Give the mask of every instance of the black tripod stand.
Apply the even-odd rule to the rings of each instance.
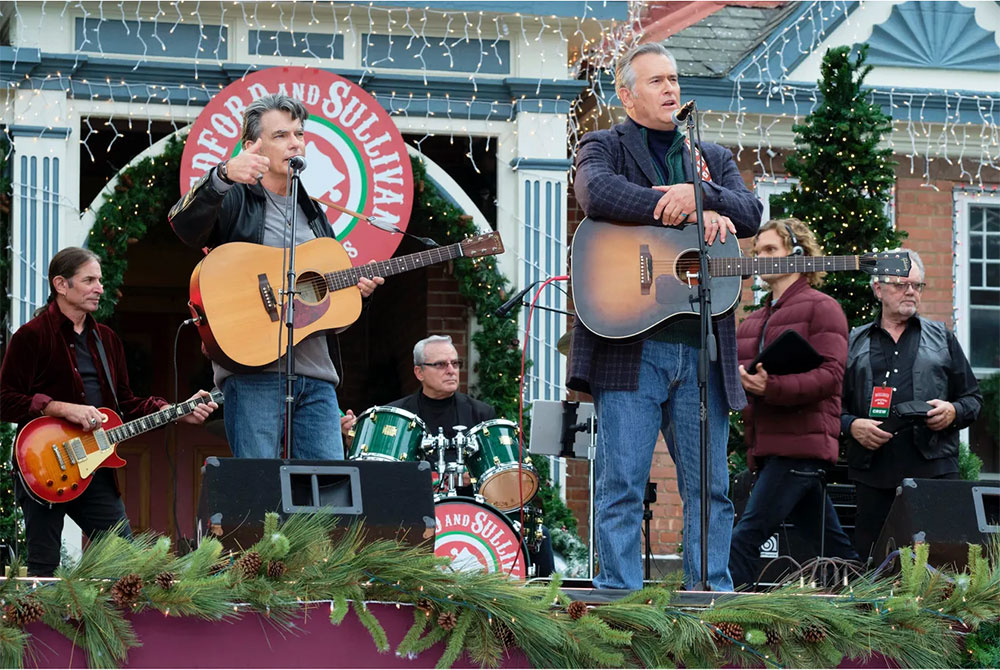
[[[657,501],[656,490],[656,483],[651,481],[647,481],[645,491],[643,503],[644,507],[643,517],[645,537],[645,580],[651,580],[651,563],[652,559],[651,536],[651,521],[653,516],[651,506]]]

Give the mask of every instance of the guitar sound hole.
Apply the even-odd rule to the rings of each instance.
[[[698,282],[699,264],[698,251],[690,250],[680,254],[677,258],[675,269],[675,274],[679,281],[685,284],[696,286]]]
[[[322,301],[327,296],[327,289],[324,278],[318,272],[308,271],[302,273],[298,278],[296,284],[297,289],[300,293],[298,298],[305,303],[316,304]]]

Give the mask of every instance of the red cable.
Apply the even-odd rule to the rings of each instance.
[[[530,336],[531,319],[538,299],[543,289],[549,284],[555,281],[569,281],[569,275],[552,276],[543,281],[536,291],[530,305],[526,322],[525,334],[522,346],[522,353],[519,386],[519,410],[518,433],[519,442],[518,479],[519,501],[523,501],[523,472],[522,468],[523,458],[523,421],[524,379],[526,356],[526,352]],[[519,514],[522,538],[525,532],[524,517],[524,504],[522,503]],[[517,563],[516,557],[508,573],[508,578],[512,573]]]

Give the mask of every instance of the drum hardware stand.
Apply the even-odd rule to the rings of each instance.
[[[451,442],[456,449],[456,461],[448,464],[448,484],[450,490],[457,490],[461,483],[461,478],[465,471],[464,457],[466,448],[468,442],[465,432],[468,428],[463,425],[457,425],[453,427],[455,435]],[[444,454],[445,449],[441,448],[441,453]]]
[[[657,501],[656,488],[656,483],[651,481],[647,481],[643,503],[644,507],[643,517],[645,534],[645,578],[647,581],[651,579],[651,561],[652,557],[651,540],[651,522],[653,515],[651,505]]]

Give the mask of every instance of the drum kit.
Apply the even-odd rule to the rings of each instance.
[[[435,555],[451,558],[451,570],[503,572],[516,579],[526,579],[534,575],[529,550],[536,551],[542,540],[541,511],[530,503],[539,489],[539,478],[530,458],[520,458],[518,425],[504,418],[485,421],[469,429],[465,426],[455,426],[455,435],[449,439],[440,428],[436,435],[431,434],[421,418],[404,409],[388,406],[374,406],[360,414],[349,434],[352,439],[348,457],[353,460],[399,461],[427,461],[432,465],[436,524]]]

